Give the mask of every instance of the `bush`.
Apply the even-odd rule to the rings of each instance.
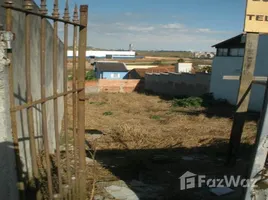
[[[90,70],[86,72],[85,80],[96,80],[96,78],[94,70]]]
[[[175,107],[201,107],[203,103],[203,99],[200,97],[187,97],[189,98],[175,99],[173,100],[173,104],[171,104]]]
[[[229,105],[228,101],[224,99],[215,100],[215,99],[212,93],[207,93],[209,94],[205,94],[200,97],[183,97],[185,98],[174,99],[172,105],[175,107],[196,107],[194,108],[201,107],[207,107],[217,105]]]
[[[176,62],[180,63],[184,63],[185,62],[184,59],[180,58],[182,59],[180,59]]]
[[[160,120],[161,118],[161,117],[157,115],[154,115],[149,118],[156,120]]]
[[[103,115],[105,116],[109,116],[113,115],[113,112],[109,111],[108,112],[104,112]]]

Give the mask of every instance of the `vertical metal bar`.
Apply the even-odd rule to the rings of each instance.
[[[60,160],[60,137],[59,133],[58,116],[58,100],[56,97],[53,101],[54,107],[54,124],[55,130],[56,150],[56,154],[58,169],[59,189],[59,194],[62,195],[62,180],[61,175]],[[58,64],[58,39],[57,35],[58,33],[58,22],[54,20],[53,42],[53,94],[56,95],[57,95],[58,82],[57,84],[58,78],[57,79],[58,69],[57,71]],[[58,1],[56,0],[54,2],[54,9],[52,15],[57,18],[59,17],[58,6]]]
[[[72,183],[73,187],[75,187],[73,191],[74,196],[76,199],[77,189],[77,183],[76,185],[78,173],[77,164],[77,151],[78,147],[77,142],[77,93],[73,93],[73,99],[72,97],[73,105],[73,131],[74,151],[74,155],[75,173],[75,177],[71,180],[73,180]],[[73,78],[72,83],[72,90],[76,90],[77,87],[76,86],[77,77],[76,73],[77,69],[77,59],[76,55],[77,49],[77,26],[74,26],[73,41],[73,65],[72,74]],[[73,22],[78,23],[79,23],[77,5],[75,5],[75,7],[73,17]]]
[[[247,33],[246,38],[246,45],[243,65],[242,70],[239,90],[237,100],[238,107],[234,117],[234,120],[229,144],[229,148],[227,164],[232,165],[236,163],[237,158],[242,135],[243,129],[245,122],[250,98],[251,90],[251,86],[253,79],[257,54],[259,38],[259,33]]]
[[[65,192],[68,192],[68,189],[71,184],[71,174],[70,163],[69,146],[68,123],[68,104],[67,106],[68,101],[68,97],[66,94],[64,97],[64,124],[65,144],[66,159],[67,177],[69,186],[68,187],[66,186]],[[68,41],[68,24],[66,23],[64,23],[64,48],[63,65],[64,63],[63,74],[64,88],[64,92],[67,92],[68,77],[67,70],[67,61]],[[69,21],[70,17],[69,18],[68,0],[66,0],[66,3],[64,15],[63,19]]]
[[[25,61],[26,81],[26,85],[27,103],[32,103],[31,82],[31,62],[30,45],[31,38],[30,29],[31,17],[29,14],[25,14]],[[33,108],[31,107],[27,109],[28,128],[30,141],[31,161],[32,162],[33,174],[34,178],[37,179],[39,178],[39,174],[37,165],[36,146],[34,128]],[[32,9],[32,5],[30,1],[25,1],[24,4],[24,8],[30,10]]]
[[[52,174],[51,171],[51,165],[49,151],[50,153],[47,125],[47,120],[46,105],[44,101],[41,105],[42,107],[42,124],[43,136],[45,152],[45,155],[47,166],[46,172],[47,171],[48,186],[50,198],[52,198],[53,192]],[[41,83],[40,81],[41,87],[41,99],[47,98],[46,97],[46,92],[45,73],[45,68],[46,48],[46,19],[42,17],[41,20],[41,32],[40,30],[41,36],[40,34],[41,42],[40,48],[41,52],[40,58],[41,68]],[[41,5],[41,13],[46,14],[47,14],[46,6],[45,1],[42,1],[43,5]]]
[[[250,172],[249,179],[251,183],[250,187],[246,188],[245,198],[243,199],[247,200],[251,200],[255,198],[252,197],[254,197],[259,200],[264,199],[262,200],[267,199],[267,194],[268,190],[267,187],[260,188],[256,187],[255,187],[257,182],[261,185],[267,185],[267,176],[265,168],[266,158],[267,160],[268,148],[268,81],[266,84],[265,96],[264,99],[263,107],[260,119],[256,141],[254,147],[254,151],[252,155],[252,161],[250,164]]]
[[[78,64],[79,62],[78,73],[78,87],[84,88],[84,89],[78,92],[78,130],[79,142],[78,140],[79,146],[79,179],[80,199],[82,200],[86,199],[86,190],[85,169],[85,156],[86,158],[85,151],[85,72],[86,56],[87,34],[88,9],[88,5],[81,5],[80,8],[80,24],[85,25],[85,27],[80,27],[79,34],[79,59]]]
[[[12,133],[14,149],[15,154],[17,178],[18,178],[18,187],[20,199],[25,199],[25,189],[23,180],[22,175],[22,166],[20,158],[20,154],[18,136],[17,125],[16,116],[16,112],[11,112],[11,119]],[[7,56],[8,58],[11,62],[9,66],[9,72],[8,76],[9,82],[9,93],[10,105],[11,109],[15,106],[14,89],[13,76],[14,70],[13,72],[12,57],[12,51],[8,51]],[[6,30],[8,31],[12,31],[12,11],[9,7],[6,10]],[[6,1],[5,4],[7,5],[11,5],[14,3],[11,1]]]

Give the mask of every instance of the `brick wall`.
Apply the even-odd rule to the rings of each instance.
[[[119,92],[126,93],[130,93],[136,91],[142,91],[144,88],[144,82],[141,80],[130,80],[132,79],[124,80],[110,80],[100,79],[98,82],[99,91],[102,92],[113,92],[117,93]]]
[[[143,91],[144,89],[144,81],[142,80],[133,80],[129,79],[125,80],[111,80],[101,79],[97,81],[86,81],[85,86],[86,94],[93,93],[103,92],[114,93],[130,93],[136,91]],[[72,82],[69,82],[68,84],[68,88],[71,89],[72,87]]]

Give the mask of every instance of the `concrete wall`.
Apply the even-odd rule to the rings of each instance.
[[[14,82],[14,94],[16,98],[16,105],[20,105],[25,104],[26,100],[25,64],[25,53],[24,49],[25,41],[25,32],[24,28],[25,24],[25,19],[24,14],[13,10],[13,31],[16,35],[16,39],[12,44],[13,50]],[[33,101],[41,98],[40,90],[40,28],[40,18],[32,16],[31,23],[31,38],[30,42],[31,52],[31,75]],[[27,121],[26,110],[17,112],[17,124],[19,139],[19,146],[21,154],[20,157],[23,163],[23,168],[26,173],[24,174],[31,176],[32,167],[31,166],[31,161],[29,141],[28,125]],[[49,96],[53,94],[52,57],[52,44],[53,29],[50,23],[47,20],[47,27],[46,32],[47,36],[46,45],[46,67],[45,71],[46,75],[46,95]],[[41,112],[40,105],[34,106],[34,119],[36,140],[37,148],[42,149],[42,135]],[[53,102],[49,101],[46,105],[47,105],[48,132],[49,136],[51,153],[55,147],[54,130]],[[59,58],[58,63],[58,92],[63,92],[63,43],[58,39],[59,50],[58,53]],[[61,120],[63,116],[63,97],[59,101],[59,127],[61,127]],[[5,10],[0,6],[0,23],[5,24]],[[14,0],[14,5],[21,8],[23,4],[23,0]],[[37,11],[38,7],[35,5],[33,10]],[[0,4],[4,4],[4,0],[0,0]],[[10,129],[8,134],[11,134]]]
[[[149,74],[151,73],[147,73],[145,76],[145,90],[155,93],[164,95],[179,96],[199,96],[209,92],[210,78],[210,74],[199,73],[195,74],[190,74],[184,73],[180,74],[176,73],[161,73],[159,74],[155,73]]]
[[[223,75],[235,75],[240,76],[241,71],[243,63],[243,57],[215,57],[213,61],[212,70],[211,84],[210,88],[210,92],[214,93],[215,98],[220,99],[220,98],[228,100],[231,104],[235,105],[237,100],[236,101],[239,87],[239,81],[227,80],[223,80]],[[268,48],[267,50],[268,42],[268,36],[262,35],[261,34],[259,43],[257,59],[256,64],[256,68],[254,74],[256,76],[268,76]],[[255,111],[260,111],[262,108],[263,99],[265,90],[264,86],[257,85],[253,85],[252,92],[250,100],[249,109]]]
[[[0,41],[0,193],[1,199],[10,200],[14,200],[18,199],[17,183],[16,170],[15,156],[13,148],[13,141],[11,133],[10,112],[8,84],[8,68],[5,66],[7,63],[5,59],[4,43]]]

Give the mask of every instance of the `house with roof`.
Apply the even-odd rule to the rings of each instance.
[[[236,105],[237,98],[239,87],[239,80],[224,80],[222,76],[240,76],[243,64],[243,60],[245,49],[246,34],[241,34],[234,37],[219,43],[213,46],[217,51],[216,55],[213,60],[212,69],[211,81],[210,86],[210,92],[213,93],[216,99],[226,99],[230,104]],[[264,34],[260,34],[259,41],[258,49],[257,53],[256,66],[254,74],[256,76],[268,76],[268,35]],[[249,110],[258,111],[262,110],[262,104],[264,96],[265,88],[260,85],[253,84],[252,89],[249,107]]]
[[[129,79],[143,79],[145,78],[145,74],[148,73],[162,73],[175,72],[175,67],[173,66],[158,66],[160,67],[147,68],[143,68],[131,69],[133,70],[129,71],[128,76]]]
[[[97,79],[109,79],[114,80],[127,79],[128,70],[127,69],[124,63],[118,62],[96,62],[94,66],[95,71]]]

